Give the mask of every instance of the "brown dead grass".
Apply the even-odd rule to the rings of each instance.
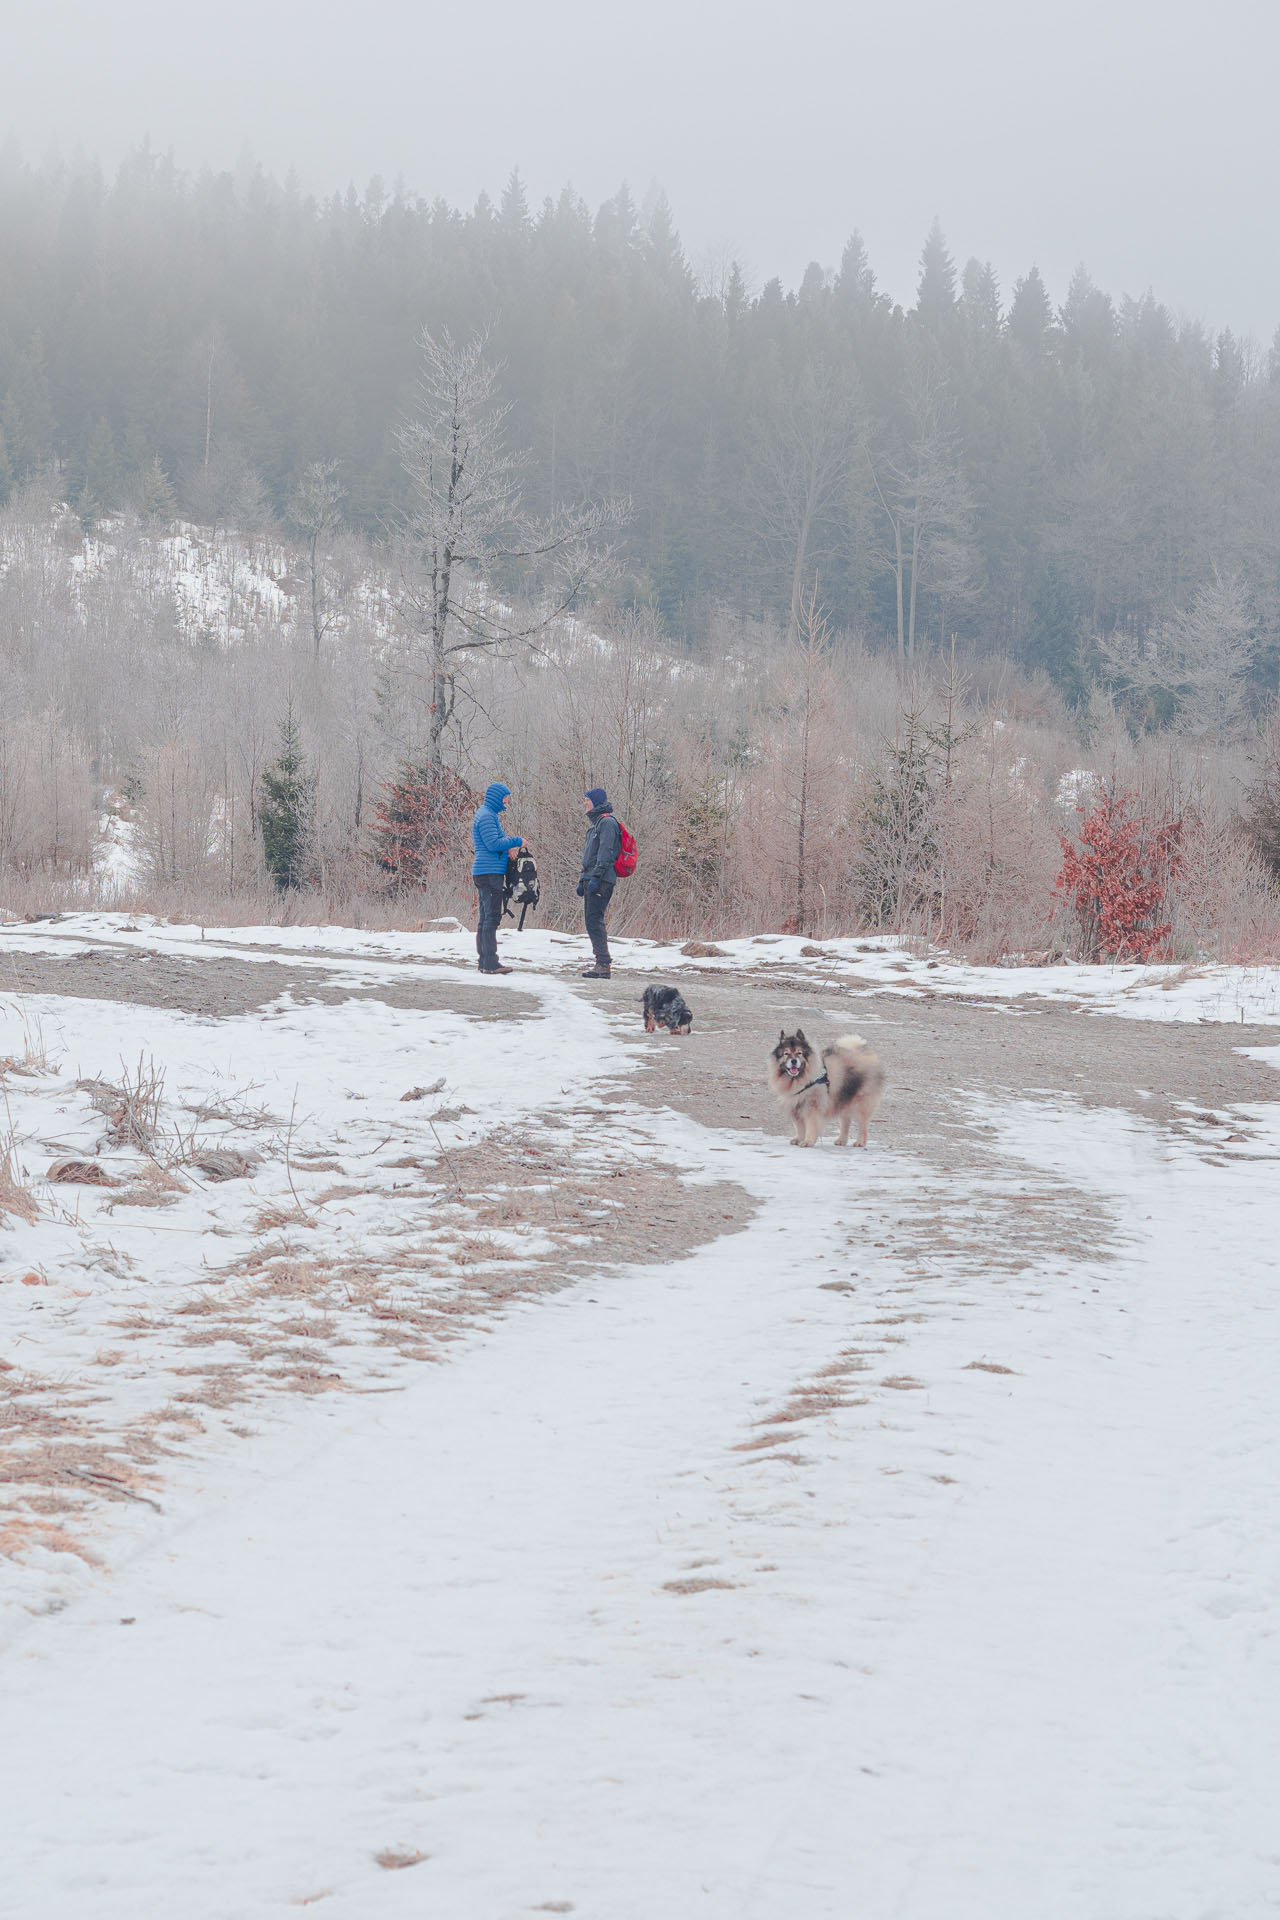
[[[270,1203],[259,1209],[250,1224],[253,1231],[259,1233],[271,1233],[287,1227],[313,1227],[313,1220],[298,1206],[287,1207],[274,1203]]]
[[[222,1416],[274,1396],[395,1390],[383,1353],[399,1365],[438,1363],[450,1342],[504,1309],[509,1300],[557,1291],[583,1273],[685,1250],[750,1213],[750,1202],[735,1187],[685,1189],[670,1168],[622,1163],[624,1146],[605,1151],[598,1134],[570,1149],[563,1134],[512,1133],[450,1150],[448,1164],[415,1164],[412,1186],[389,1193],[381,1237],[355,1251],[300,1249],[295,1229],[312,1221],[297,1208],[270,1204],[259,1209],[257,1244],[171,1303],[123,1310],[111,1321],[125,1355],[155,1354],[159,1403],[122,1421],[112,1402],[18,1373],[0,1374],[0,1389],[23,1378],[7,1421],[25,1453],[20,1500],[68,1501],[68,1534],[78,1513],[149,1493],[162,1477],[164,1461],[199,1439]],[[179,1178],[157,1169],[137,1180],[149,1193],[168,1195]],[[338,1347],[358,1353],[358,1373],[346,1379],[335,1363]],[[325,1191],[326,1200],[354,1199],[366,1190],[352,1182]],[[62,1511],[52,1506],[42,1517],[23,1510],[5,1519],[52,1524]],[[331,1155],[316,1156],[304,1170],[343,1172]],[[94,1469],[94,1476],[64,1473],[60,1462]],[[104,1106],[120,1090],[102,1088]],[[126,1188],[122,1203],[138,1204]]]
[[[34,1548],[73,1555],[92,1567],[100,1565],[99,1557],[82,1541],[62,1527],[47,1521],[34,1514],[17,1514],[0,1521],[0,1556],[20,1561]]]
[[[382,1868],[388,1870],[400,1870],[408,1868],[427,1860],[430,1856],[419,1849],[385,1848],[374,1855],[375,1862]]]
[[[851,1390],[852,1377],[867,1370],[869,1363],[861,1350],[849,1348],[810,1379],[795,1388],[780,1408],[755,1424],[761,1428],[784,1431],[767,1433],[737,1444],[735,1452],[758,1452],[791,1437],[785,1430],[795,1425],[845,1408],[866,1404],[866,1396]]]
[[[0,1149],[0,1217],[21,1219],[31,1223],[37,1218],[39,1210],[35,1197],[25,1183],[18,1168],[14,1141],[11,1137]]]
[[[111,1195],[104,1204],[110,1211],[120,1206],[152,1208],[168,1207],[175,1204],[179,1196],[189,1191],[187,1184],[174,1173],[154,1162],[145,1165],[131,1182]]]

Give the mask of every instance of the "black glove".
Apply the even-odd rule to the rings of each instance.
[[[601,883],[599,875],[594,874],[587,880],[587,892],[593,895],[598,894],[601,888]]]
[[[579,898],[584,897],[586,890],[586,886],[585,881],[580,880],[577,886],[576,892]]]

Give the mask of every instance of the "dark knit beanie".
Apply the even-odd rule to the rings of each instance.
[[[605,789],[597,787],[586,791],[585,798],[591,802],[593,811],[608,807],[608,797]]]

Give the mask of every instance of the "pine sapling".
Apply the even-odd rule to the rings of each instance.
[[[281,727],[281,746],[276,761],[262,773],[259,818],[265,864],[280,892],[301,887],[310,880],[314,812],[315,782],[302,751],[299,731],[290,705]]]

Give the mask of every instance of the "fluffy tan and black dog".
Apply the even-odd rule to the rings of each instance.
[[[791,1144],[808,1147],[816,1144],[827,1121],[834,1119],[839,1122],[838,1145],[847,1145],[851,1121],[857,1118],[857,1146],[866,1147],[868,1126],[878,1107],[885,1082],[884,1067],[860,1035],[844,1035],[822,1049],[820,1058],[800,1029],[791,1034],[783,1032],[769,1059],[769,1079],[773,1090],[790,1113],[796,1133]]]

